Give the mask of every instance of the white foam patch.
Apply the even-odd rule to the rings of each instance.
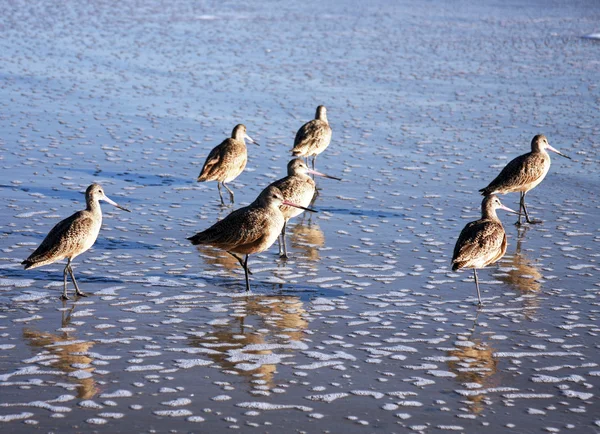
[[[173,400],[169,401],[161,402],[162,405],[174,407],[188,405],[192,403],[192,400],[188,398],[180,398]]]
[[[102,418],[113,419],[120,419],[124,417],[125,416],[123,413],[111,412],[102,412],[104,413],[99,413],[98,416]]]
[[[163,370],[165,367],[161,365],[141,365],[139,366],[130,366],[126,368],[125,369],[126,372],[139,372]]]
[[[253,409],[266,411],[277,410],[294,409],[305,412],[309,412],[313,410],[311,407],[296,405],[273,404],[265,402],[244,402],[236,404],[237,407]]]
[[[0,422],[11,422],[17,420],[22,420],[27,419],[33,416],[34,416],[34,414],[29,412],[21,412],[23,413],[4,415],[0,415]]]
[[[33,302],[41,300],[49,297],[51,293],[45,292],[30,292],[28,291],[27,293],[14,297],[11,300],[14,302]]]
[[[94,375],[90,372],[89,372],[83,370],[77,370],[69,373],[68,376],[73,377],[79,379],[84,379],[92,377]]]
[[[187,369],[192,368],[198,366],[207,366],[213,364],[213,362],[209,360],[199,359],[176,359],[178,360],[175,360],[177,368]]]
[[[458,375],[454,373],[449,371],[437,370],[430,370],[426,372],[434,377],[445,378],[453,378],[457,376]]]
[[[344,398],[349,396],[349,394],[344,392],[339,392],[337,393],[323,394],[311,395],[304,397],[309,400],[316,401],[330,403],[338,399]]]
[[[356,390],[349,392],[352,394],[358,396],[368,396],[372,397],[376,399],[380,399],[384,397],[384,393],[368,390]]]
[[[573,374],[568,376],[562,377],[557,377],[545,375],[539,375],[534,375],[534,376],[531,380],[536,383],[553,383],[566,382],[564,381],[571,382],[582,382],[586,381],[584,377],[577,375]]]
[[[100,409],[104,408],[104,406],[99,404],[92,400],[83,400],[85,401],[80,401],[78,404],[80,407],[92,409]]]
[[[100,418],[90,418],[86,420],[86,423],[94,425],[102,425],[107,423],[108,422],[106,419]]]
[[[562,393],[565,396],[569,398],[575,398],[583,400],[587,400],[591,399],[594,395],[595,394],[590,393],[574,391],[575,390],[563,390]]]
[[[553,352],[543,352],[497,352],[493,354],[493,357],[500,358],[512,358],[535,357],[583,357],[583,353],[573,352],[563,352],[559,351]]]
[[[133,393],[127,390],[121,389],[114,392],[108,393],[104,393],[100,395],[100,398],[106,399],[123,398],[132,397]]]
[[[313,370],[322,368],[330,366],[334,366],[343,364],[343,362],[341,361],[324,361],[320,362],[316,362],[308,365],[301,365],[295,366],[296,369],[305,370]]]
[[[176,410],[156,410],[152,413],[158,416],[173,417],[181,417],[190,416],[193,414],[190,410],[184,409],[180,409]]]

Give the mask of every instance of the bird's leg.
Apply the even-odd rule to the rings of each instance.
[[[283,253],[282,253],[280,248],[280,257],[284,259],[288,259],[286,241],[285,236],[287,223],[287,219],[286,221],[285,219],[281,234],[281,238],[283,247]]]
[[[245,272],[246,288],[246,292],[249,292],[250,290],[249,279],[249,270],[247,264],[249,256],[247,253],[245,256],[245,261],[244,259],[243,265]]]
[[[473,267],[474,275],[474,277],[476,285],[477,294],[478,298],[478,305],[482,307],[482,303],[481,299],[479,286],[478,282],[478,278],[475,267],[474,269]]]
[[[282,247],[282,234],[280,233],[279,237],[278,235],[278,240],[279,256],[281,257],[283,252]]]
[[[315,170],[315,166],[317,155],[313,155],[312,164],[312,169]]]
[[[230,195],[230,200],[233,205],[234,202],[234,194],[232,190],[228,188],[224,181],[223,183],[222,183],[225,188],[226,188]]]
[[[88,295],[84,293],[79,289],[79,288],[72,269],[71,264],[70,266],[71,261],[69,258],[68,261],[67,265],[69,273],[76,289],[76,295],[85,297]]]
[[[519,227],[523,224],[521,222],[523,203],[524,205],[524,196],[523,192],[520,192],[520,198],[518,216],[518,221],[514,224],[518,227]]]
[[[525,203],[525,192],[523,192],[522,195],[522,204],[525,215],[525,216],[527,223],[532,224],[538,224],[543,222],[541,220],[531,219],[529,217],[527,209]]]
[[[221,183],[218,181],[217,180],[218,189],[220,197],[222,207],[223,206],[225,206],[225,203],[222,195],[221,188]]]
[[[69,298],[67,295],[67,272],[69,265],[69,263],[68,262],[63,271],[64,283],[64,288],[61,297],[62,300],[68,300]]]
[[[253,274],[249,269],[248,267],[244,265],[244,262],[242,258],[235,254],[231,252],[226,252],[228,253],[238,260],[238,261],[243,268],[247,269],[248,273],[248,274],[252,275]]]

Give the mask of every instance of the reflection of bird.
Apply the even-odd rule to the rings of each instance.
[[[230,271],[232,271],[238,267],[239,263],[237,259],[231,255],[223,251],[213,247],[201,245],[197,245],[196,247],[198,251],[201,255],[205,263],[210,266],[222,267]]]
[[[524,310],[524,316],[529,319],[534,319],[537,310],[539,306],[539,299],[537,295],[540,291],[542,286],[539,280],[543,278],[542,274],[536,265],[525,255],[521,251],[522,235],[520,232],[517,238],[515,253],[512,255],[507,254],[502,260],[501,264],[503,268],[510,268],[497,276],[498,279],[512,286],[523,293],[524,297],[520,297]]]
[[[213,149],[209,154],[197,179],[198,182],[213,181],[217,181],[218,189],[222,205],[225,205],[221,191],[221,183],[229,193],[232,204],[234,201],[234,192],[227,187],[226,182],[230,182],[239,176],[245,168],[247,161],[247,151],[244,138],[253,143],[258,144],[246,134],[246,126],[239,124],[234,127],[231,137],[225,140]]]
[[[494,356],[494,349],[479,339],[473,339],[470,337],[465,341],[458,341],[455,349],[448,351],[447,355],[453,358],[447,362],[449,369],[457,375],[456,381],[460,383],[475,383],[480,385],[484,388],[492,387],[494,385],[491,380],[492,376],[498,371],[497,367],[498,361]],[[484,394],[473,394],[466,398],[474,404],[471,408],[474,413],[480,413],[483,409],[483,401],[486,395]]]
[[[308,168],[305,162],[301,158],[291,159],[287,166],[287,176],[272,183],[271,185],[279,188],[282,193],[285,200],[299,205],[303,207],[308,207],[313,199],[316,189],[315,181],[308,176],[309,173],[316,175],[338,180],[339,178],[333,177]],[[287,249],[285,237],[287,224],[289,220],[303,212],[304,209],[282,205],[280,208],[285,219],[279,243],[279,253],[282,258],[288,258]]]
[[[293,247],[304,252],[304,257],[309,260],[314,261],[318,260],[320,257],[319,252],[319,248],[325,245],[325,238],[323,232],[316,223],[305,224],[304,221],[293,225],[291,232],[291,239]]]
[[[67,333],[57,334],[26,328],[23,331],[23,336],[26,342],[33,348],[42,348],[44,352],[49,352],[57,357],[57,361],[51,365],[66,373],[77,371],[83,371],[91,374],[96,369],[90,365],[94,361],[90,356],[86,355],[93,346],[95,342],[78,340],[73,337],[70,337]],[[80,399],[90,399],[99,392],[95,380],[90,376],[83,378],[78,378],[74,380],[78,383],[77,387],[78,391],[77,397]],[[66,317],[63,310],[63,315],[62,328],[66,327],[70,321],[70,315],[75,306],[73,306]]]
[[[522,239],[518,236],[516,244],[516,249],[514,255],[506,255],[502,262],[502,266],[512,268],[503,275],[498,278],[524,292],[538,292],[541,287],[539,280],[543,277],[539,270],[528,257],[521,253],[521,247]]]
[[[103,188],[97,184],[91,184],[86,191],[86,209],[77,212],[54,226],[40,245],[27,259],[22,262],[26,269],[34,268],[53,263],[67,258],[67,263],[63,271],[64,285],[62,299],[68,299],[67,292],[67,271],[70,275],[78,296],[86,296],[80,290],[75,279],[71,265],[72,260],[89,249],[96,242],[102,223],[102,213],[99,201],[103,200],[118,208],[130,212],[124,208],[105,196]]]
[[[515,212],[509,208],[505,207],[495,195],[485,196],[482,202],[482,215],[481,219],[469,223],[464,227],[459,236],[455,246],[452,261],[452,270],[455,271],[464,268],[473,268],[479,305],[482,305],[476,268],[482,268],[497,261],[504,255],[507,245],[506,235],[501,222],[496,214],[496,209],[503,209],[511,212]]]
[[[280,296],[274,297],[258,296],[240,300],[236,299],[231,306],[237,314],[241,314],[236,322],[224,325],[214,325],[214,330],[202,336],[189,336],[189,346],[205,348],[212,350],[207,355],[224,370],[232,370],[253,380],[257,374],[262,374],[261,380],[265,381],[267,385],[272,386],[277,366],[273,364],[262,364],[255,369],[249,370],[240,369],[235,366],[241,362],[237,358],[231,361],[231,350],[237,350],[250,356],[248,361],[252,364],[252,355],[268,355],[274,352],[269,349],[243,351],[246,346],[258,344],[285,344],[290,341],[301,341],[304,337],[304,332],[308,327],[308,321],[303,317],[306,313],[302,301],[296,296]]]
[[[270,186],[263,190],[256,200],[248,206],[236,210],[209,228],[188,238],[195,245],[201,244],[210,245],[226,251],[236,258],[242,266],[245,272],[246,286],[246,291],[250,290],[249,280],[248,259],[250,254],[259,253],[269,248],[281,232],[285,219],[279,207],[283,204],[300,208],[311,211],[310,209],[285,201],[280,190],[275,187]],[[245,255],[244,261],[237,253]]]
[[[566,158],[570,158],[551,146],[545,136],[540,134],[535,136],[532,140],[531,145],[531,152],[527,153],[515,158],[506,165],[495,179],[486,187],[480,190],[483,195],[498,194],[504,194],[512,192],[520,192],[520,198],[519,217],[516,224],[521,226],[521,217],[523,211],[527,223],[542,223],[538,220],[530,220],[525,203],[525,197],[526,193],[541,183],[550,168],[551,160],[549,155],[546,150],[552,151]]]
[[[298,131],[296,135],[292,152],[293,156],[307,157],[312,156],[312,168],[315,168],[316,157],[326,149],[330,143],[332,135],[332,131],[328,121],[325,106],[321,105],[316,108],[315,118],[302,126]]]

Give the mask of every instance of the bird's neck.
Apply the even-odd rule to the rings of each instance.
[[[245,144],[245,135],[244,133],[240,131],[236,131],[232,138],[237,141],[241,142]]]
[[[499,221],[499,219],[494,208],[490,207],[489,207],[482,209],[482,219],[488,220]]]
[[[86,201],[87,203],[86,210],[94,214],[95,215],[97,215],[102,216],[100,204],[98,200],[97,200],[90,199]]]

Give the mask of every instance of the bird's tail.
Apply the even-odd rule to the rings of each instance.
[[[462,268],[465,264],[464,262],[453,262],[452,265],[452,271],[456,271]]]
[[[26,270],[32,268],[35,264],[36,263],[28,259],[21,261],[21,265],[24,265],[24,269]]]
[[[202,232],[201,232],[187,238],[193,245],[205,244],[206,238]]]
[[[488,186],[488,187],[479,190],[479,191],[483,196],[487,196],[491,194],[493,194],[493,190]]]

